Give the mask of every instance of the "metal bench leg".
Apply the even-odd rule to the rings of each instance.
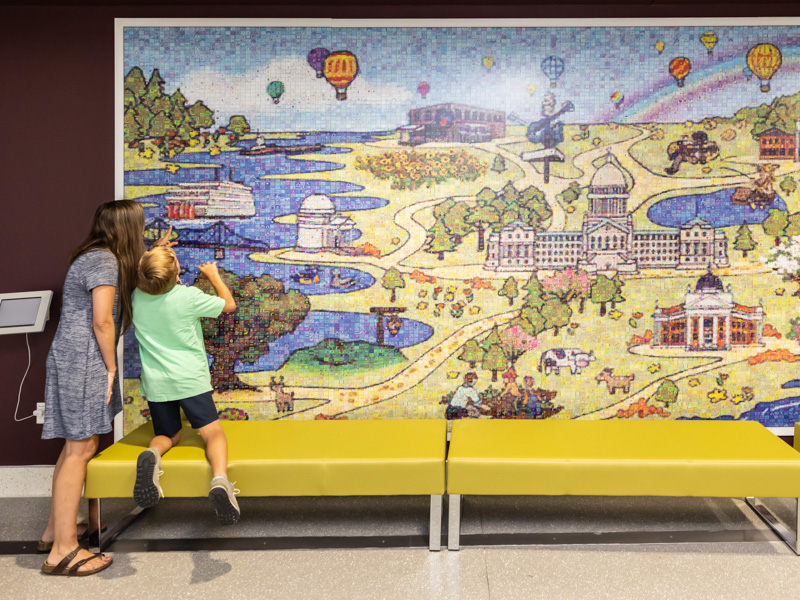
[[[784,523],[768,508],[757,498],[751,497],[747,497],[746,502],[767,525],[792,549],[795,554],[800,556],[800,544],[798,541],[798,535],[800,535],[800,498],[796,499],[794,532],[791,527]]]
[[[461,504],[462,496],[459,494],[449,494],[449,500],[448,523],[448,550],[460,550],[460,530]]]
[[[441,529],[442,523],[443,495],[431,495],[430,508],[429,539],[429,551],[440,551],[441,547]]]
[[[98,498],[98,523],[100,523],[100,527],[98,531],[99,547],[101,552],[110,546],[133,522],[145,509],[137,506],[127,515],[118,522],[108,528],[108,531],[103,536],[102,527],[102,522],[101,513],[102,501]]]

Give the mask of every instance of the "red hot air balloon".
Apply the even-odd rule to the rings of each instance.
[[[676,57],[669,63],[669,73],[676,79],[678,87],[683,87],[685,78],[689,73],[691,69],[691,62],[686,57]]]
[[[423,99],[426,98],[427,93],[429,92],[430,88],[429,84],[426,82],[421,82],[418,86],[417,90],[420,94]]]
[[[328,83],[336,89],[336,96],[337,100],[347,100],[346,92],[347,88],[358,74],[358,63],[355,55],[347,51],[337,51],[332,53],[325,58],[323,69],[323,74]]]

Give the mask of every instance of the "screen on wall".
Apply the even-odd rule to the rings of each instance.
[[[800,421],[797,369],[800,353],[800,22],[710,21],[507,21],[465,27],[463,22],[230,21],[120,20],[117,24],[119,161],[124,195],[143,204],[151,243],[171,228],[185,284],[213,292],[196,267],[215,259],[239,306],[234,316],[202,321],[215,398],[222,419],[510,418],[515,419],[748,419],[778,428]],[[131,334],[125,341],[125,430],[147,420],[136,342]]]

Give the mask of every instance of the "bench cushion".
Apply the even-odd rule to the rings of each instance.
[[[446,420],[413,420],[243,421],[222,423],[229,445],[229,477],[244,496],[437,495],[445,493]],[[152,425],[148,423],[135,430],[91,460],[87,470],[85,497],[131,497],[135,478],[136,458],[153,437]],[[196,432],[184,426],[180,443],[163,457],[161,484],[166,497],[194,497],[207,496],[212,473],[205,456],[204,444]]]
[[[746,497],[800,497],[800,453],[755,422],[685,421],[554,421],[464,420],[453,423],[448,460],[448,493],[484,495],[621,495]]]

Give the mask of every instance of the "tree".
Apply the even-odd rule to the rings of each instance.
[[[747,225],[743,224],[738,228],[734,244],[734,248],[742,252],[745,259],[748,253],[757,247],[757,243],[753,240],[751,231]]]
[[[520,195],[518,191],[511,181],[509,180],[505,186],[500,191],[499,195],[507,205],[511,205],[516,203],[519,199]]]
[[[238,379],[234,370],[236,360],[250,365],[269,352],[269,343],[295,330],[307,315],[310,309],[310,303],[307,297],[297,290],[284,291],[284,284],[268,275],[239,277],[223,269],[219,269],[221,277],[231,291],[238,308],[234,313],[220,315],[217,319],[202,319],[201,323],[207,352],[212,356],[211,374],[213,387],[218,390],[248,389],[247,385]],[[193,284],[205,292],[214,295],[213,285],[202,275]]]
[[[524,307],[539,308],[545,303],[545,291],[542,283],[538,278],[536,272],[532,272],[532,273],[525,285],[524,288],[527,293],[523,300]]]
[[[234,133],[239,136],[249,132],[250,130],[250,126],[247,121],[245,117],[241,115],[235,115],[230,118],[229,123],[226,128],[226,130]]]
[[[470,211],[466,218],[466,222],[474,226],[478,233],[478,240],[477,251],[482,252],[485,247],[485,230],[486,226],[499,222],[500,215],[493,206],[485,204],[480,204]]]
[[[500,155],[496,155],[493,163],[492,170],[498,173],[502,173],[506,170],[506,166],[504,158]]]
[[[800,284],[800,237],[792,237],[786,242],[781,243],[779,246],[771,248],[769,252],[769,257],[766,261],[776,273],[782,276],[784,281],[797,283]],[[792,295],[800,297],[800,288]]]
[[[465,362],[469,363],[469,367],[472,369],[476,368],[476,364],[482,361],[485,353],[476,340],[472,339],[465,343],[460,354],[457,358]]]
[[[444,252],[451,252],[457,247],[450,233],[440,220],[433,227],[429,232],[430,239],[426,251],[437,254],[438,260],[444,260]]]
[[[797,183],[794,178],[790,175],[786,175],[786,177],[780,182],[779,186],[782,191],[788,195],[792,195],[797,188]]]
[[[588,273],[584,271],[572,268],[568,268],[558,271],[551,277],[545,277],[542,281],[543,289],[547,292],[555,295],[564,303],[568,304],[577,298],[580,302],[579,307],[579,312],[583,313],[585,301],[589,294],[590,280]]]
[[[545,329],[553,329],[553,335],[556,336],[559,334],[560,328],[568,325],[573,312],[569,305],[563,303],[557,298],[553,296],[543,305],[540,311],[545,320]]]
[[[158,69],[154,69],[152,73],[150,81],[148,82],[143,96],[141,99],[144,104],[149,107],[152,107],[156,100],[164,95],[163,88],[165,82],[161,76]]]
[[[616,308],[616,304],[624,302],[627,300],[622,296],[622,289],[625,284],[623,280],[619,277],[619,274],[615,274],[611,281],[614,286],[614,293],[613,297],[611,301],[612,309]]]
[[[617,291],[616,287],[613,281],[604,275],[598,275],[597,279],[591,284],[590,291],[590,300],[594,303],[600,305],[600,317],[605,316],[606,312],[606,304],[614,298]]]
[[[124,86],[125,90],[131,92],[131,93],[137,102],[141,99],[146,90],[147,86],[143,72],[139,67],[133,67],[126,76],[124,82]]]
[[[497,372],[506,368],[508,364],[508,359],[504,351],[501,343],[490,345],[483,356],[482,365],[481,365],[483,369],[492,372],[492,382],[497,382]]]
[[[673,381],[669,379],[664,379],[657,389],[653,397],[654,401],[662,403],[666,407],[668,407],[677,400],[679,393],[679,389]]]
[[[206,106],[199,100],[187,109],[191,126],[198,130],[202,128],[210,128],[214,126],[213,112]]]
[[[124,139],[127,144],[135,141],[140,140],[144,137],[142,129],[135,116],[135,113],[133,109],[129,109],[125,111],[123,120],[124,130]]]
[[[487,187],[485,187],[479,191],[475,198],[478,204],[487,204],[492,202],[495,198],[497,194],[494,191]]]
[[[800,236],[800,212],[789,215],[786,229],[784,231],[784,235],[790,237]]]
[[[390,267],[384,274],[382,280],[382,286],[383,288],[391,291],[391,295],[390,302],[396,302],[396,289],[405,287],[405,282],[402,273],[394,267]]]
[[[781,236],[785,234],[785,231],[788,225],[788,212],[783,210],[775,209],[770,209],[768,216],[762,223],[762,226],[765,234],[773,237],[775,246],[779,246]]]
[[[154,137],[162,137],[166,136],[168,132],[173,130],[173,125],[169,117],[164,112],[160,112],[153,117],[148,134]]]
[[[558,195],[565,204],[571,204],[575,201],[580,197],[581,191],[580,184],[576,181],[572,181],[566,189],[562,193]]]
[[[505,281],[503,286],[498,292],[498,296],[508,298],[510,306],[513,306],[514,299],[519,295],[518,285],[516,280],[513,276],[509,276]]]
[[[523,356],[526,352],[534,350],[538,347],[538,339],[532,335],[528,334],[520,324],[513,324],[502,332],[500,336],[509,361],[512,365],[516,364],[517,360]]]
[[[534,186],[530,186],[521,193],[519,200],[519,204],[527,213],[523,220],[532,226],[536,227],[541,225],[541,223],[552,217],[552,212],[546,200],[543,192]]]
[[[470,211],[468,205],[464,202],[456,202],[445,214],[442,219],[442,222],[447,229],[452,234],[461,238],[467,235],[471,231],[471,226],[467,221]]]

